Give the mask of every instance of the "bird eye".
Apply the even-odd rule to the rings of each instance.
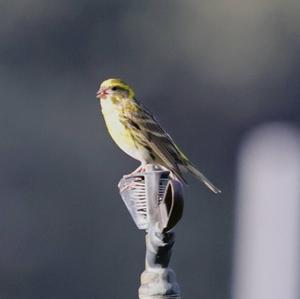
[[[116,91],[118,88],[115,86],[111,88],[111,90]]]

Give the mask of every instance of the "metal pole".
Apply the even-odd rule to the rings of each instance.
[[[141,276],[141,285],[139,289],[139,299],[162,299],[175,298],[180,299],[180,291],[174,271],[169,266],[170,259],[175,238],[175,234],[171,230],[179,220],[182,214],[183,208],[182,187],[180,182],[171,178],[168,171],[165,171],[158,167],[153,165],[147,165],[145,170],[146,171],[123,177],[119,184],[120,192],[122,198],[138,228],[146,230],[146,246],[145,269]]]

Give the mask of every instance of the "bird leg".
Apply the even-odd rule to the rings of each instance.
[[[124,176],[125,179],[133,176],[146,171],[146,168],[147,164],[142,163],[139,167],[129,174],[125,175]],[[120,192],[127,190],[135,189],[134,188],[137,182],[141,181],[141,178],[137,177],[132,181],[121,188],[118,186],[120,188]]]
[[[129,174],[122,176],[126,179],[130,178],[131,177],[138,176],[134,178],[134,180],[125,185],[124,185],[121,189],[120,184],[118,186],[120,190],[120,192],[127,190],[131,190],[135,188],[136,184],[142,180],[138,175],[140,173],[146,172],[148,164],[149,165],[151,164],[149,163],[141,163],[141,165],[139,167]],[[154,165],[154,169],[157,170],[162,169],[160,166],[156,165]]]
[[[118,186],[120,190],[120,192],[122,192],[126,190],[131,190],[136,188],[137,184],[138,183],[143,180],[141,179],[143,178],[138,177],[137,176],[134,180],[126,184],[122,187],[121,188],[120,182]]]
[[[146,170],[146,166],[149,164],[146,164],[142,163],[139,167],[129,174],[123,176],[126,178],[127,178],[134,175],[139,173],[147,171]]]

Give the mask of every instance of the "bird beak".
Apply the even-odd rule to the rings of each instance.
[[[100,99],[106,96],[107,94],[108,96],[108,93],[106,89],[99,89],[96,94],[96,98]]]

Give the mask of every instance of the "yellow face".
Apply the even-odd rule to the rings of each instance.
[[[123,81],[120,79],[107,79],[101,83],[98,91],[96,96],[98,99],[105,100],[105,99],[113,97],[117,99],[124,99],[122,98],[133,99],[134,97],[134,93],[132,89]]]

